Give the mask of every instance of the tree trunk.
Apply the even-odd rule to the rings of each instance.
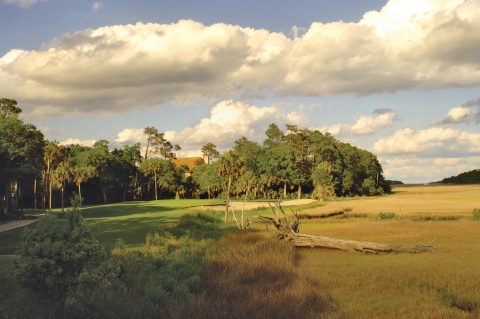
[[[79,204],[81,208],[82,205],[82,199],[81,186],[81,182],[80,182],[76,185],[78,186],[79,198],[80,203]]]
[[[133,199],[136,200],[137,200],[138,183],[138,173],[136,173],[135,178],[135,180],[133,190]]]
[[[147,138],[147,144],[145,154],[145,159],[147,159],[148,155],[149,145],[150,143],[150,139]]]
[[[208,199],[211,199],[210,187],[208,185],[207,189]]]
[[[273,206],[270,202],[269,204],[272,210],[274,217],[259,216],[259,218],[271,222],[275,227],[277,231],[277,238],[289,241],[296,247],[325,248],[342,250],[343,251],[357,251],[367,253],[413,253],[430,252],[435,250],[432,242],[425,245],[406,246],[398,244],[390,244],[366,242],[357,241],[332,238],[323,236],[303,234],[299,232],[299,223],[295,214],[293,223],[291,222],[281,207],[279,201]],[[277,208],[282,212],[284,222],[279,216]]]
[[[157,185],[157,174],[155,171],[154,175],[155,185],[155,200],[158,200]]]
[[[283,197],[286,198],[287,196],[287,182],[284,182]]]
[[[34,178],[34,183],[33,187],[34,197],[34,209],[37,210],[37,180],[35,176]]]
[[[61,208],[63,214],[64,212],[64,182],[62,182],[61,191]]]
[[[105,188],[102,188],[101,191],[102,191],[102,195],[104,203],[105,204],[109,203],[108,202],[108,200]]]
[[[48,187],[49,199],[49,210],[51,213],[52,207],[52,191],[51,178],[50,165],[50,160],[47,160],[47,166],[46,179],[46,183],[48,186],[46,184],[46,188]]]
[[[225,212],[224,221],[227,222],[228,212],[228,211],[230,204],[230,193],[232,181],[232,176],[230,173],[228,180],[227,190],[226,199],[226,208]]]
[[[47,183],[49,184],[49,210],[51,213],[52,207],[52,187],[51,182]]]
[[[300,183],[298,186],[297,199],[301,199],[302,193],[302,187]]]
[[[10,203],[11,190],[10,189],[11,185],[9,183],[8,185],[5,194],[5,205],[4,212],[6,216],[10,211],[9,209]]]
[[[317,247],[335,249],[346,251],[356,251],[368,253],[390,253],[394,252],[399,253],[411,253],[430,252],[435,250],[432,243],[424,245],[406,246],[399,244],[390,244],[366,242],[357,241],[332,238],[323,236],[311,235],[295,233],[296,234],[289,234],[287,240],[291,241],[295,247],[308,247],[313,248]]]
[[[14,212],[18,212],[19,208],[19,185],[17,180],[15,183],[15,190],[14,194],[15,200],[14,202],[15,204]]]
[[[17,207],[22,213],[23,211],[23,194],[21,186],[21,183],[19,183],[18,186],[18,198],[17,203],[18,201]]]

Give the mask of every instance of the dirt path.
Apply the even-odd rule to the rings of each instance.
[[[25,226],[40,220],[42,218],[40,217],[35,218],[37,219],[32,219],[18,220],[7,222],[3,224],[0,224],[0,233],[6,231]]]
[[[309,199],[298,199],[294,200],[289,200],[281,201],[283,207],[284,206],[294,206],[308,204],[316,201],[317,200]],[[245,205],[245,210],[256,209],[254,208],[264,207],[268,207],[268,203],[266,202],[246,202]],[[214,210],[218,210],[220,211],[225,210],[225,205],[217,205],[213,206],[203,206],[200,208],[207,210],[211,209]],[[241,210],[244,204],[243,202],[239,202],[235,201],[236,202],[231,202],[231,205],[234,210]]]

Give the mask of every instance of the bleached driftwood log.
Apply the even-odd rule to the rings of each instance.
[[[315,235],[311,235],[299,233],[299,221],[295,213],[292,222],[282,208],[278,201],[273,204],[269,203],[274,217],[259,216],[259,218],[270,222],[275,226],[277,234],[277,238],[290,241],[296,247],[326,248],[335,249],[346,251],[358,251],[368,253],[417,253],[434,251],[433,242],[423,245],[406,246],[399,244],[390,244],[366,242],[350,240],[339,239],[328,237]],[[279,216],[278,209],[284,215],[283,220]]]

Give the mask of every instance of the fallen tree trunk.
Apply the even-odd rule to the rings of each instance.
[[[270,222],[275,226],[277,234],[276,235],[277,238],[289,241],[296,247],[325,248],[342,250],[343,251],[357,251],[367,253],[415,253],[430,252],[436,250],[433,246],[433,241],[425,245],[421,245],[407,246],[399,244],[390,244],[367,242],[339,239],[328,237],[315,235],[311,235],[299,233],[299,223],[296,213],[292,222],[291,222],[283,210],[279,202],[274,205],[270,204],[274,217],[259,216],[259,218]],[[281,211],[284,217],[284,222],[279,216],[277,208]]]
[[[308,247],[313,248],[318,247],[336,249],[347,251],[357,251],[369,253],[413,253],[430,252],[434,250],[434,248],[432,244],[408,246],[397,244],[390,244],[367,242],[339,239],[329,237],[312,235],[302,234],[297,233],[295,234],[289,234],[285,239],[290,240],[295,247]]]

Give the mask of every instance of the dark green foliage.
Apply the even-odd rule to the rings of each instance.
[[[16,277],[6,275],[2,279],[2,288],[9,289],[0,291],[0,318],[157,318],[166,317],[170,310],[202,293],[201,276],[208,251],[208,241],[195,239],[206,238],[218,238],[220,234],[217,220],[202,214],[181,217],[181,222],[170,229],[161,229],[147,235],[145,247],[134,250],[126,249],[124,241],[118,240],[110,256],[98,242],[79,214],[70,212],[63,217],[51,216],[35,225],[30,231],[26,231],[19,251],[20,257],[17,263]]]
[[[145,128],[144,132],[147,138],[145,158],[140,157],[141,144],[128,145],[111,150],[107,140],[99,140],[91,147],[76,145],[62,146],[58,142],[44,141],[43,136],[34,126],[22,122],[17,116],[21,111],[14,100],[0,99],[0,210],[4,212],[13,211],[26,207],[49,209],[63,207],[64,193],[79,193],[86,204],[107,203],[130,200],[142,200],[172,198],[224,197],[228,200],[232,197],[245,199],[266,198],[289,198],[315,197],[325,199],[329,197],[381,195],[390,191],[390,185],[384,178],[382,168],[375,155],[369,152],[339,141],[329,134],[286,124],[285,132],[272,122],[265,133],[263,145],[243,137],[237,140],[231,150],[219,155],[215,145],[211,143],[204,145],[202,151],[206,158],[218,158],[215,162],[193,168],[175,166],[173,162],[178,146],[167,141],[163,133],[152,127]]]
[[[20,189],[29,190],[35,176],[39,175],[43,162],[42,158],[43,154],[44,140],[43,134],[32,124],[25,123],[17,117],[21,111],[15,100],[5,99],[0,99],[0,215],[14,212],[21,208]]]
[[[18,253],[20,257],[16,265],[17,276],[22,286],[30,289],[50,299],[63,300],[71,289],[75,286],[81,273],[90,271],[96,265],[106,259],[106,253],[104,249],[96,239],[79,214],[71,211],[63,218],[52,216],[40,221],[33,227],[26,229],[19,247]]]
[[[452,176],[448,178],[444,178],[441,182],[442,183],[457,184],[473,184],[480,183],[480,169],[476,169],[474,170],[462,173],[456,176]]]
[[[194,239],[200,240],[201,239],[216,239],[220,237],[221,231],[218,227],[219,221],[213,217],[203,214],[197,214],[195,215],[185,215],[181,217],[179,222],[171,229],[172,234],[178,237],[184,236],[188,236]]]

